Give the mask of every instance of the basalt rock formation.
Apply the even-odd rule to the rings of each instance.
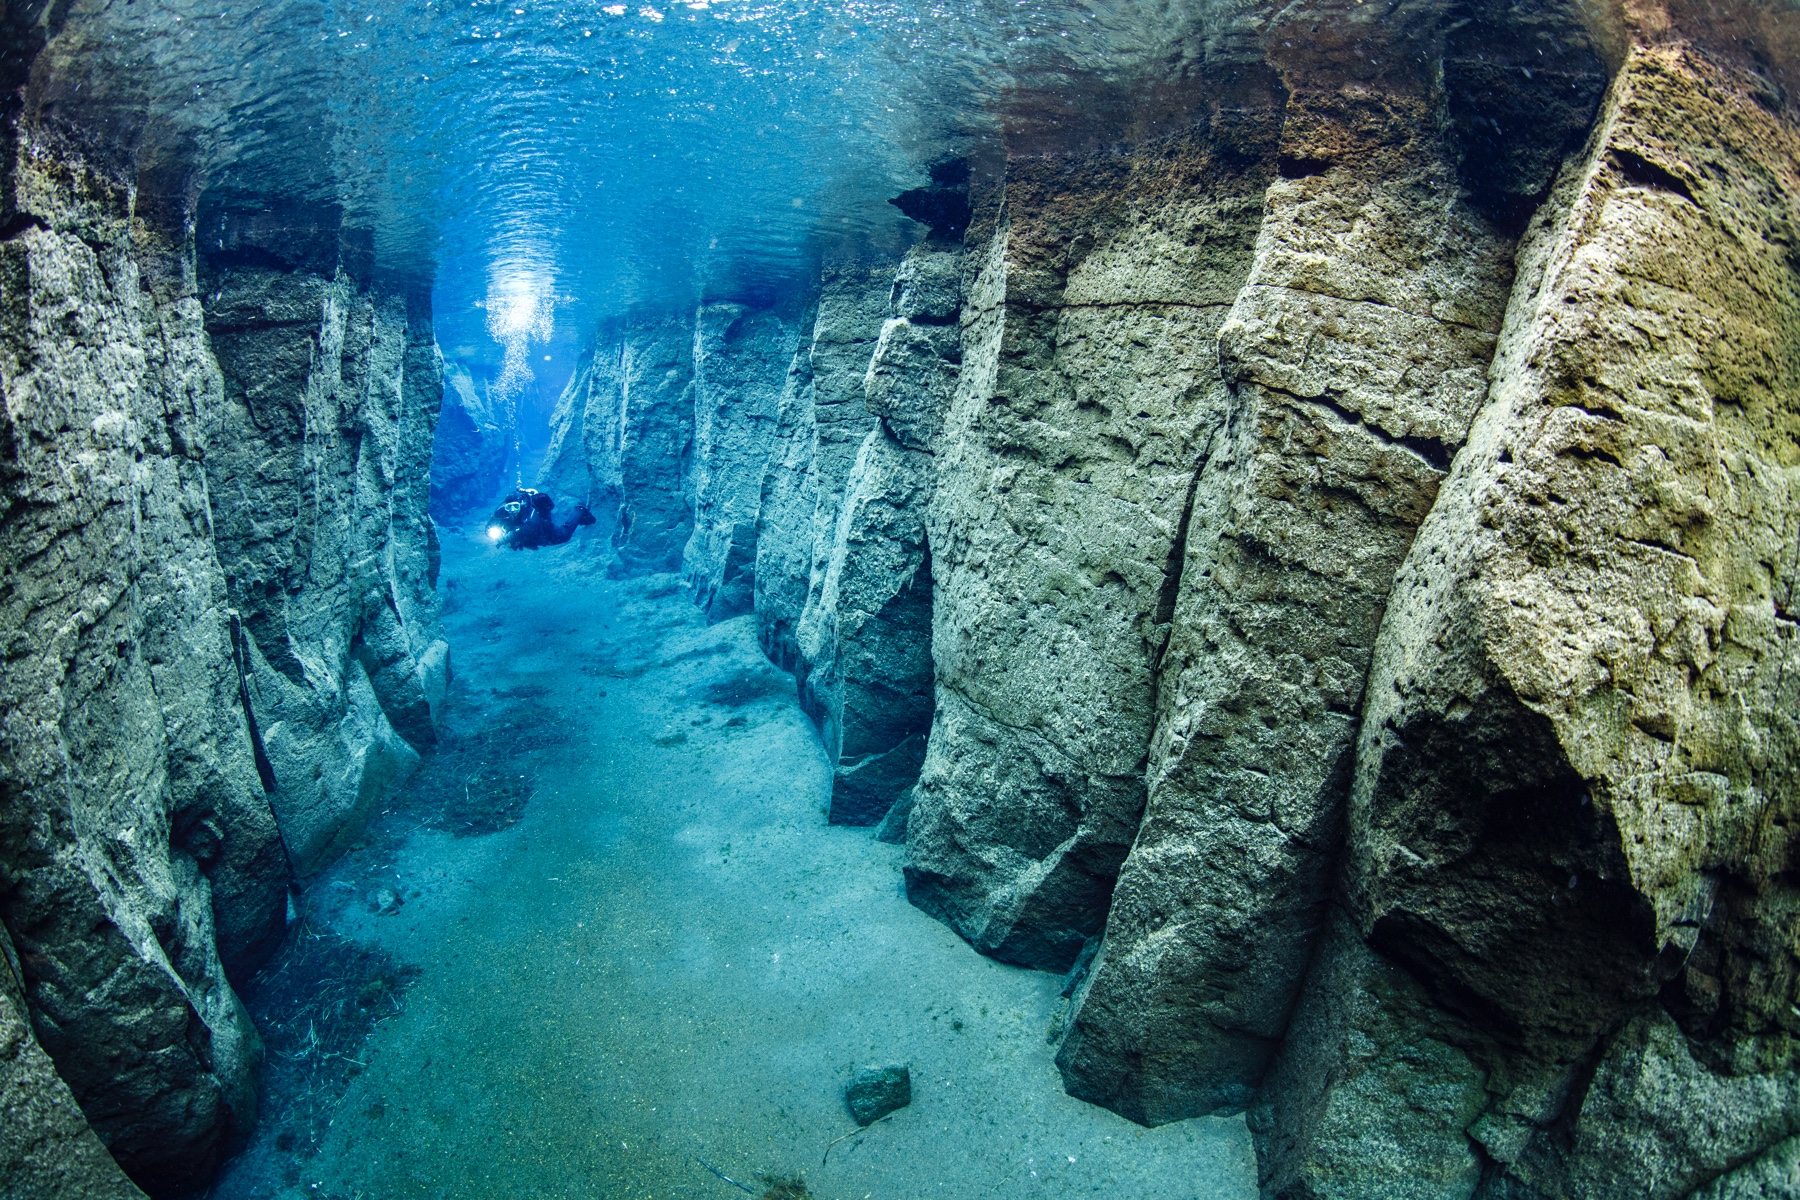
[[[1101,928],[1117,874],[1144,806],[1143,771],[1197,465],[1214,452],[1229,395],[1218,366],[1217,332],[1248,271],[1271,155],[1253,143],[1222,155],[1199,135],[1180,135],[1132,153],[1020,155],[988,186],[977,180],[958,386],[938,439],[938,486],[929,510],[935,601],[936,716],[908,827],[908,894],[988,953],[1022,965],[1065,970]]]
[[[1796,399],[1800,394],[1800,285],[1790,237],[1800,223],[1800,126],[1757,101],[1767,79],[1681,43],[1634,48],[1622,65],[1584,152],[1570,163],[1527,236],[1485,407],[1398,579],[1376,650],[1348,812],[1345,907],[1358,932],[1476,1034],[1458,1047],[1487,1078],[1486,1112],[1469,1132],[1508,1186],[1525,1195],[1684,1196],[1758,1156],[1800,1127],[1795,990],[1800,983],[1800,928],[1792,868],[1799,696],[1795,693]],[[1317,1086],[1333,1052],[1297,1045],[1294,1088],[1273,1092],[1277,1113]]]
[[[1265,192],[1254,261],[1217,338],[1231,395],[1223,433],[1197,476],[1148,766],[1149,804],[1107,921],[1107,935],[1059,1059],[1072,1090],[1151,1123],[1244,1106],[1271,1060],[1306,969],[1332,883],[1361,694],[1392,580],[1485,396],[1485,377],[1513,278],[1510,209],[1461,186],[1458,167],[1478,152],[1433,111],[1453,108],[1452,47],[1426,22],[1292,9],[1266,33],[1286,94],[1276,176]],[[1548,47],[1531,84],[1555,100],[1572,95],[1567,126],[1515,123],[1515,135],[1539,146],[1580,139],[1605,78],[1574,21],[1559,29],[1542,17],[1529,34]],[[1288,36],[1325,15],[1395,67],[1347,69],[1331,60],[1337,43]],[[1510,190],[1527,195],[1547,185],[1553,165],[1530,161]],[[1436,57],[1412,52],[1438,39]]]
[[[1727,1200],[1800,1191],[1799,657],[1794,592],[1800,569],[1800,22],[1773,6],[1302,2],[1158,10],[1193,23],[1149,82],[1067,74],[1068,88],[1007,93],[1000,131],[893,201],[917,226],[903,239],[829,246],[808,289],[622,317],[598,329],[558,407],[542,485],[607,509],[588,541],[616,573],[678,572],[712,620],[742,619],[794,680],[835,773],[828,818],[904,840],[907,894],[988,955],[1073,975],[1059,1063],[1068,1090],[1145,1124],[1245,1112],[1271,1199]],[[99,1147],[153,1192],[193,1185],[250,1110],[257,1043],[230,988],[281,933],[287,879],[323,863],[430,740],[449,665],[434,619],[432,505],[467,511],[499,477],[499,423],[462,379],[444,416],[422,285],[388,278],[334,206],[201,187],[158,157],[154,172],[94,158],[27,104],[10,112],[0,231],[4,656],[0,656],[0,910],[11,973],[0,973],[0,1166],[62,1195],[131,1195]]]
[[[485,516],[480,510],[492,503],[503,486],[503,471],[510,453],[510,437],[505,423],[489,404],[466,369],[453,364],[445,364],[443,398],[433,440],[430,470],[430,511],[436,521],[455,523],[473,512]]]
[[[701,306],[694,323],[692,500],[693,529],[684,551],[682,571],[698,605],[715,620],[753,611],[758,522],[765,466],[776,435],[784,383],[798,347],[800,323],[794,314],[723,300]]]
[[[559,503],[585,500],[600,507],[598,529],[604,533],[613,555],[608,568],[619,575],[678,570],[694,525],[690,508],[694,418],[694,325],[678,318],[646,318],[609,325],[601,330],[592,349],[585,352],[553,415],[551,450],[536,484],[556,496]]]
[[[1155,98],[1190,114],[1111,144],[1020,123],[1007,146],[895,202],[933,230],[901,260],[871,349],[873,277],[828,266],[780,398],[743,414],[744,432],[700,434],[733,480],[761,455],[752,603],[765,649],[792,672],[837,770],[830,818],[905,837],[908,895],[986,952],[1016,964],[1080,972],[1059,1060],[1068,1090],[1146,1123],[1248,1110],[1269,1197],[1663,1197],[1786,1194],[1800,1119],[1793,870],[1795,415],[1800,403],[1795,114],[1770,54],[1794,33],[1777,18],[1458,4],[1391,9],[1325,2],[1215,29],[1204,44],[1216,70],[1189,92]],[[821,426],[822,365],[847,345],[869,355],[861,400]],[[694,574],[703,604],[724,595],[711,570]]]
[[[960,369],[961,341],[958,325],[962,255],[956,243],[933,237],[909,249],[884,296],[886,313],[860,383],[859,396],[875,423],[862,438],[841,495],[820,531],[811,565],[813,584],[799,625],[801,703],[817,722],[835,774],[828,820],[841,824],[874,825],[911,791],[921,768],[935,704],[931,633],[934,584],[925,518],[937,475],[933,447]]]
[[[223,209],[202,213],[200,282],[208,298],[205,324],[226,384],[219,439],[205,461],[216,552],[241,623],[247,694],[275,780],[270,796],[294,869],[307,874],[336,855],[374,807],[418,763],[415,748],[432,743],[435,715],[447,688],[449,658],[436,618],[437,541],[427,510],[432,435],[442,389],[439,357],[422,301],[361,288],[344,267],[354,251],[330,215]]]
[[[151,1194],[182,1194],[206,1180],[230,1132],[253,1122],[259,1042],[232,988],[281,938],[292,872],[314,867],[415,755],[397,729],[424,743],[447,667],[430,586],[435,560],[425,483],[440,384],[427,313],[403,289],[371,285],[367,253],[332,210],[244,199],[214,204],[172,146],[144,138],[137,159],[76,126],[79,113],[45,103],[28,69],[62,17],[16,9],[5,17],[7,92],[0,178],[0,631],[0,921],[4,926],[1,1174],[14,1195],[134,1195],[106,1155]],[[207,228],[209,253],[195,260],[195,227]]]

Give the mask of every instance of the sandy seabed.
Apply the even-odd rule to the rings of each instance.
[[[489,547],[477,533],[445,532],[442,587],[457,679],[443,747],[338,865],[307,883],[286,948],[245,992],[270,1044],[261,1122],[211,1192],[217,1200],[582,1197],[600,1199],[743,1196],[702,1162],[761,1196],[856,1200],[1103,1195],[1120,1200],[1248,1200],[1256,1194],[1253,1150],[1242,1119],[1197,1119],[1149,1130],[1063,1094],[1053,1058],[1063,979],[988,961],[903,897],[900,848],[824,821],[831,774],[790,680],[760,654],[747,616],[709,627],[673,577],[608,581],[597,545],[518,553]],[[909,1064],[913,1104],[859,1133],[841,1091],[859,1065]]]

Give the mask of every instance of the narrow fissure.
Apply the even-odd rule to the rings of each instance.
[[[1744,0],[1615,15],[1567,0],[1274,7],[1055,0],[1013,7],[762,3],[214,8],[175,1],[8,10],[0,136],[0,952],[0,1195],[49,1200],[1028,1197],[1603,1200],[1788,1194],[1800,1065],[1793,549],[1795,502],[1766,464],[1800,407],[1784,337],[1800,327],[1800,16]]]

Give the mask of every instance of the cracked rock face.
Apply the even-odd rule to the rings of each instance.
[[[492,409],[465,368],[446,363],[442,406],[434,434],[430,472],[430,514],[440,522],[454,523],[482,510],[502,489],[504,467],[509,454],[509,436],[500,417]]]
[[[931,627],[933,580],[925,525],[935,480],[931,433],[954,385],[960,348],[953,325],[928,323],[946,313],[954,320],[961,253],[941,240],[928,240],[908,250],[897,271],[882,274],[879,288],[868,288],[861,328],[868,332],[852,383],[864,433],[851,467],[830,508],[814,551],[813,584],[798,627],[801,702],[816,721],[835,766],[829,820],[841,824],[876,824],[918,777],[933,706]],[[896,340],[892,331],[915,322],[934,332],[934,339]],[[895,434],[905,428],[910,444]],[[903,379],[907,386],[882,388]]]
[[[427,741],[449,663],[435,631],[435,540],[424,510],[440,370],[427,315],[338,274],[339,257],[367,265],[328,222],[274,200],[231,213],[215,206],[203,290],[192,247],[198,214],[178,161],[136,178],[129,158],[90,157],[27,88],[4,115],[0,237],[0,512],[1,633],[9,647],[0,670],[0,904],[8,969],[0,981],[6,1115],[0,1175],[32,1196],[139,1195],[118,1169],[153,1195],[185,1194],[206,1181],[231,1135],[253,1122],[259,1042],[233,990],[282,936],[291,867],[315,863],[378,794],[364,765],[384,751],[415,758],[403,735]],[[278,269],[242,250],[272,246],[292,256]]]
[[[1148,807],[1114,901],[1104,943],[1059,1058],[1069,1089],[1151,1124],[1247,1105],[1280,1040],[1319,930],[1341,828],[1361,694],[1391,582],[1486,394],[1486,373],[1512,280],[1512,237],[1458,194],[1459,145],[1433,123],[1439,80],[1409,72],[1332,83],[1330,45],[1274,53],[1288,90],[1277,176],[1267,189],[1253,265],[1219,332],[1221,367],[1233,390],[1222,428],[1197,479],[1147,773]],[[1357,14],[1340,18],[1393,54],[1425,33],[1414,24],[1386,28]],[[1336,16],[1328,5],[1286,21]]]
[[[823,267],[809,345],[797,352],[782,399],[776,447],[768,462],[759,517],[756,612],[759,635],[771,657],[805,677],[834,655],[828,635],[820,637],[817,615],[825,569],[839,525],[848,480],[864,439],[877,422],[864,400],[864,378],[882,325],[893,268],[892,261],[867,249],[830,256]]]
[[[65,1198],[69,1200],[141,1200],[143,1193],[129,1182],[86,1121],[74,1097],[31,1032],[19,960],[4,932],[0,930],[0,1022],[0,1131],[0,1174],[9,1195]]]
[[[286,869],[275,825],[259,783],[229,655],[227,590],[210,539],[205,455],[218,427],[222,382],[207,348],[199,302],[182,282],[142,271],[166,253],[151,231],[127,226],[106,179],[20,155],[7,200],[39,217],[0,244],[6,306],[0,317],[0,388],[6,397],[2,561],[6,654],[0,670],[0,915],[17,950],[18,982],[33,1033],[113,1157],[146,1187],[172,1190],[204,1179],[230,1127],[252,1120],[258,1042],[226,978],[226,963],[252,967],[283,927]],[[40,1126],[58,1160],[31,1168],[94,1179],[100,1194],[119,1194],[66,1124]],[[14,1028],[12,1080],[38,1070],[29,1034]]]
[[[1218,371],[1217,334],[1250,264],[1267,160],[1220,159],[1204,139],[1175,138],[1136,155],[1019,157],[977,202],[970,238],[959,382],[936,443],[938,481],[929,526],[935,598],[936,716],[908,827],[908,895],[986,952],[1021,965],[1065,970],[1100,926],[1143,807],[1143,762],[1155,708],[1155,670],[1168,636],[1169,609],[1195,469],[1218,437],[1229,394]]]
[[[714,621],[753,611],[757,527],[765,465],[775,436],[784,381],[799,344],[799,327],[793,315],[732,302],[704,304],[696,314],[693,337],[694,448],[691,471],[693,529],[683,554],[682,574],[694,590],[694,601]]]
[[[275,776],[272,800],[294,870],[306,875],[337,855],[376,807],[417,766],[417,749],[433,742],[435,709],[444,694],[449,663],[436,612],[437,541],[427,509],[431,435],[442,391],[440,362],[426,311],[364,288],[336,267],[336,247],[282,239],[297,260],[285,270],[261,264],[271,233],[223,211],[212,218],[221,228],[203,265],[210,339],[226,381],[220,437],[206,463],[217,552],[245,632],[249,696]],[[328,221],[311,225],[341,236]]]
[[[1794,1132],[1794,994],[1800,971],[1789,831],[1796,818],[1793,586],[1800,515],[1794,480],[1800,293],[1791,249],[1800,130],[1752,100],[1758,80],[1681,46],[1635,50],[1622,68],[1584,155],[1571,165],[1529,235],[1493,374],[1493,395],[1398,581],[1372,675],[1349,821],[1350,908],[1370,942],[1420,976],[1444,1005],[1477,1015],[1489,1031],[1496,1109],[1520,1120],[1508,1174],[1544,1194],[1681,1196]],[[1561,1088],[1564,1104],[1532,1106],[1519,1097]],[[1590,1083],[1580,1065],[1600,1056]]]
[[[693,449],[694,409],[694,336],[692,323],[676,318],[636,320],[603,332],[593,363],[593,378],[585,408],[582,436],[590,490],[598,494],[616,494],[618,509],[611,539],[616,556],[607,569],[621,575],[677,570],[693,528],[687,488]]]

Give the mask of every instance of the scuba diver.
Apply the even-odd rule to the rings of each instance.
[[[570,521],[559,525],[550,517],[555,503],[550,496],[532,488],[520,487],[494,512],[490,535],[496,541],[504,539],[512,549],[536,549],[542,546],[565,544],[580,526],[593,524],[597,521],[585,504],[576,504],[576,516]]]

